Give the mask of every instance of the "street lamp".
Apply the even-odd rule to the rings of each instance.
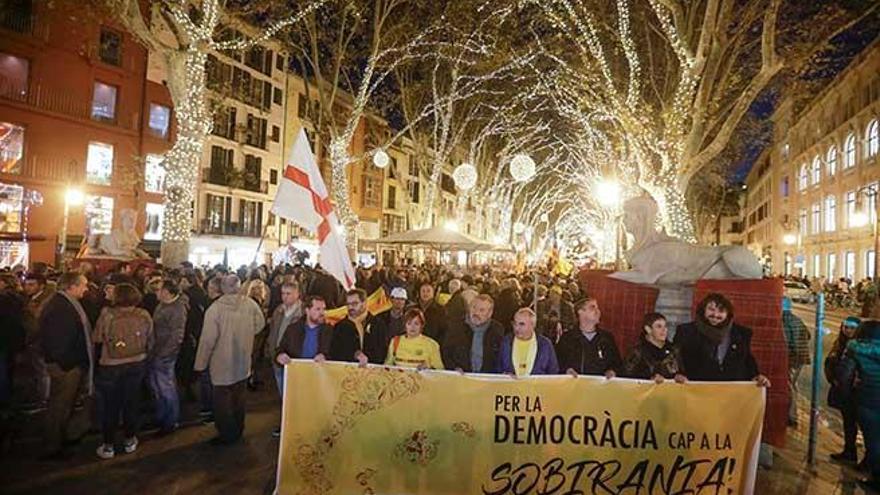
[[[790,234],[785,234],[783,237],[783,242],[787,245],[794,245],[797,241],[797,236],[793,234],[789,233]]]
[[[457,232],[458,230],[458,225],[455,221],[451,220],[445,222],[444,227],[445,229],[450,231]]]
[[[388,154],[384,150],[380,148],[375,151],[372,158],[373,164],[378,168],[383,169],[388,166],[390,159]]]
[[[602,179],[596,184],[595,191],[596,197],[599,203],[607,208],[613,208],[619,205],[621,197],[621,190],[620,185],[616,180]]]
[[[850,225],[857,228],[862,227],[868,224],[869,218],[868,214],[862,211],[857,211],[851,216],[850,221]]]
[[[84,200],[84,193],[79,188],[68,187],[64,196],[64,203],[62,229],[59,236],[58,257],[57,265],[63,269],[65,265],[64,257],[66,249],[69,214],[69,210],[71,206],[78,206],[83,204]]]

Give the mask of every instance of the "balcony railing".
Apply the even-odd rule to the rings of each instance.
[[[5,5],[0,7],[0,29],[13,32],[18,34],[36,37],[44,41],[48,39],[48,26],[44,23],[38,22],[36,17],[30,9],[19,7]]]
[[[68,157],[47,155],[36,153],[28,153],[26,156],[26,161],[20,175],[21,177],[51,181],[64,182],[68,182],[76,184],[83,183],[85,179],[85,165]]]
[[[246,226],[238,222],[224,222],[218,225],[212,224],[211,219],[202,219],[200,222],[199,234],[216,235],[228,235],[250,237],[259,237],[261,234],[261,229],[259,225],[255,225]]]
[[[129,130],[137,130],[138,118],[136,113],[121,115],[117,112],[114,120],[97,120],[92,118],[92,107],[88,99],[78,98],[68,90],[45,86],[40,82],[34,82],[24,85],[14,83],[7,77],[0,73],[0,100],[12,101],[42,110],[61,114],[83,120],[102,123]]]
[[[252,181],[242,180],[236,177],[231,178],[221,170],[213,169],[210,167],[202,168],[202,181],[206,183],[255,192],[266,194],[268,191],[268,180]]]

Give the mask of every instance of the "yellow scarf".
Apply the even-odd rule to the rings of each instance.
[[[364,323],[368,315],[368,311],[365,310],[361,315],[357,317],[353,317],[349,316],[349,318],[354,324],[356,328],[359,335],[359,339],[361,348],[363,348],[363,342],[365,333],[369,333],[369,327],[364,328]]]
[[[516,376],[529,376],[532,371],[536,357],[537,351],[537,339],[535,334],[528,340],[522,340],[515,337],[513,339],[512,360]]]

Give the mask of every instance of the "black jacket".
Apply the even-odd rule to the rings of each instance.
[[[597,329],[597,335],[589,341],[577,327],[564,332],[556,346],[556,352],[559,364],[559,369],[564,372],[571,368],[579,374],[590,375],[603,375],[609,370],[619,371],[622,364],[620,354],[613,336],[609,331]]]
[[[89,356],[82,321],[79,314],[71,303],[61,293],[56,293],[46,304],[40,316],[40,332],[41,344],[45,359],[47,363],[56,363],[67,372],[75,367],[89,368]]]
[[[459,368],[466,372],[496,373],[496,360],[504,333],[504,327],[497,321],[491,320],[483,338],[482,369],[476,370],[471,369],[471,351],[473,335],[473,330],[463,319],[449,324],[442,347],[443,361],[446,367],[452,370]]]
[[[444,342],[447,324],[447,314],[445,308],[437,303],[436,301],[432,301],[423,311],[426,319],[425,325],[422,333],[439,343]],[[415,307],[422,309],[421,305]]]
[[[632,349],[624,362],[621,371],[621,375],[628,378],[651,379],[654,375],[658,374],[668,379],[674,378],[676,374],[684,374],[679,351],[675,346],[668,342],[660,349],[642,336]]]
[[[730,346],[722,363],[718,363],[716,357],[716,346],[705,336],[699,332],[696,322],[691,322],[677,327],[674,343],[680,350],[683,365],[688,379],[699,381],[749,381],[755,378],[759,373],[757,364],[750,347],[752,332],[749,328],[733,324],[730,331]]]
[[[282,339],[277,349],[276,356],[281,353],[285,353],[291,358],[302,358],[302,350],[305,339],[305,318],[302,318],[290,324],[284,331]],[[318,332],[318,353],[330,357],[334,329],[328,325],[322,323]]]
[[[513,317],[517,310],[523,306],[520,296],[517,290],[513,288],[505,288],[499,295],[494,305],[494,312],[495,319],[501,323],[506,333],[512,333],[512,323]]]
[[[355,352],[359,350],[366,354],[370,363],[383,364],[385,360],[390,340],[387,329],[381,320],[377,320],[373,315],[368,315],[364,322],[365,329],[362,347],[355,324],[348,317],[336,323],[333,329],[333,336],[330,353],[330,360],[352,362],[356,361],[354,357]]]

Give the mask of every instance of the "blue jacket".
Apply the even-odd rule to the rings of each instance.
[[[531,375],[550,375],[559,373],[559,368],[557,359],[552,342],[548,338],[536,334],[538,347]],[[514,373],[514,366],[512,360],[512,356],[513,334],[506,334],[501,342],[498,356],[496,360],[497,372],[502,373]]]
[[[863,325],[859,337],[850,341],[847,346],[847,352],[856,361],[859,378],[858,397],[860,405],[880,408],[880,325]]]

